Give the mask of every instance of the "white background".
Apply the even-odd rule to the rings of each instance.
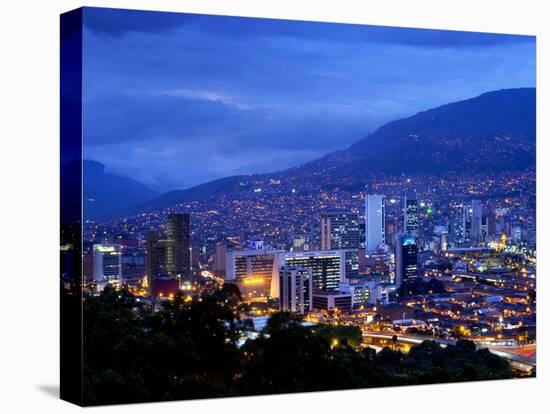
[[[2,103],[0,122],[0,164],[1,172],[0,203],[2,223],[0,230],[0,411],[5,413],[28,412],[73,412],[80,409],[58,399],[58,256],[59,64],[59,14],[84,4],[77,1],[62,0],[22,1],[2,1],[0,17],[0,98]],[[139,413],[192,411],[226,413],[241,412],[281,413],[308,412],[355,413],[376,411],[409,413],[548,412],[550,385],[548,369],[548,312],[550,300],[547,293],[549,214],[548,190],[543,187],[548,183],[549,125],[543,114],[549,115],[549,87],[550,11],[545,9],[545,1],[467,0],[338,1],[272,0],[241,1],[217,0],[171,1],[122,0],[100,1],[89,0],[84,5],[237,15],[417,27],[499,32],[537,35],[538,155],[538,366],[536,379],[377,389],[322,393],[104,407],[89,410]]]

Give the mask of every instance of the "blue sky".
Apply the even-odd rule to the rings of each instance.
[[[297,165],[358,141],[386,122],[446,103],[472,97],[491,90],[535,85],[535,37],[384,27],[106,9],[86,8],[84,15],[84,129],[85,157],[105,163],[109,172],[134,178],[159,191],[188,187],[223,176],[274,171]]]

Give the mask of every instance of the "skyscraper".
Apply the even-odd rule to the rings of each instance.
[[[325,250],[336,249],[347,249],[345,254],[346,268],[346,275],[350,276],[358,273],[359,269],[358,262],[358,251],[360,243],[359,236],[359,214],[348,211],[343,212],[325,212],[321,214],[321,249]]]
[[[191,256],[190,233],[190,223],[189,214],[169,214],[167,221],[167,237],[168,243],[167,247],[166,268],[168,274],[175,277],[186,279],[191,278]]]
[[[324,250],[320,251],[287,252],[280,254],[280,266],[295,267],[300,267],[312,270],[312,286],[314,291],[338,291],[340,282],[345,281],[345,250]]]
[[[117,244],[93,244],[94,281],[102,283],[122,282],[122,261],[121,246]]]
[[[325,250],[336,249],[359,249],[359,218],[357,213],[348,212],[325,212],[321,213],[321,249]]]
[[[412,192],[408,192],[405,197],[404,210],[404,223],[405,235],[412,237],[417,237],[418,229],[419,225],[418,214],[418,202],[416,193]]]
[[[414,281],[418,276],[418,266],[417,262],[418,251],[416,241],[413,237],[404,236],[396,247],[396,253],[395,257],[396,263],[396,283],[398,287],[404,282]]]
[[[282,266],[279,273],[280,277],[279,287],[280,291],[279,297],[280,301],[280,311],[286,311],[302,314],[309,312],[312,308],[312,270],[299,267],[290,267]]]
[[[149,291],[151,292],[154,278],[163,275],[169,275],[179,280],[191,278],[191,255],[190,232],[190,222],[188,214],[169,214],[167,221],[167,230],[165,235],[161,232],[151,231],[147,233],[146,239],[147,261],[147,280]]]
[[[167,274],[166,263],[168,241],[165,238],[161,232],[153,231],[149,231],[146,236],[146,257],[147,263],[146,268],[147,284],[149,293],[152,293],[153,282],[154,278],[162,274]]]
[[[381,244],[385,243],[385,214],[384,195],[368,194],[366,196],[365,225],[365,247],[367,252],[375,252]]]
[[[226,266],[227,242],[217,242],[215,249],[215,253],[213,261],[213,271],[216,275],[221,277],[225,277],[226,271]]]
[[[472,200],[470,208],[471,212],[471,240],[479,243],[483,239],[482,235],[483,215],[483,207],[480,200]]]

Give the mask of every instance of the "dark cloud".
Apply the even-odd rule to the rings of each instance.
[[[88,7],[83,8],[84,23],[85,27],[95,32],[105,34],[110,36],[119,37],[128,32],[141,32],[150,33],[169,32],[182,25],[189,20],[192,20],[194,15],[188,14],[169,13],[119,9]]]
[[[156,12],[137,10],[111,9],[87,7],[84,10],[86,27],[96,32],[119,37],[126,32],[139,32],[154,33],[169,32],[183,26],[192,26],[203,32],[225,37],[226,36],[236,39],[267,37],[285,37],[346,42],[394,44],[445,48],[487,46],[502,44],[528,42],[534,41],[534,36],[427,29],[404,28],[381,26],[273,19],[193,14],[188,13]]]

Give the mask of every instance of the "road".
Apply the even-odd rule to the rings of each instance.
[[[509,360],[511,365],[515,368],[524,372],[529,372],[536,367],[536,344],[529,344],[524,346],[502,347],[482,346],[482,348],[487,348],[493,353]],[[367,338],[387,340],[391,340],[393,336],[397,336],[398,342],[413,344],[419,344],[426,340],[433,340],[444,346],[455,343],[455,340],[444,339],[435,337],[429,337],[391,332],[379,332],[363,331],[363,337]]]

